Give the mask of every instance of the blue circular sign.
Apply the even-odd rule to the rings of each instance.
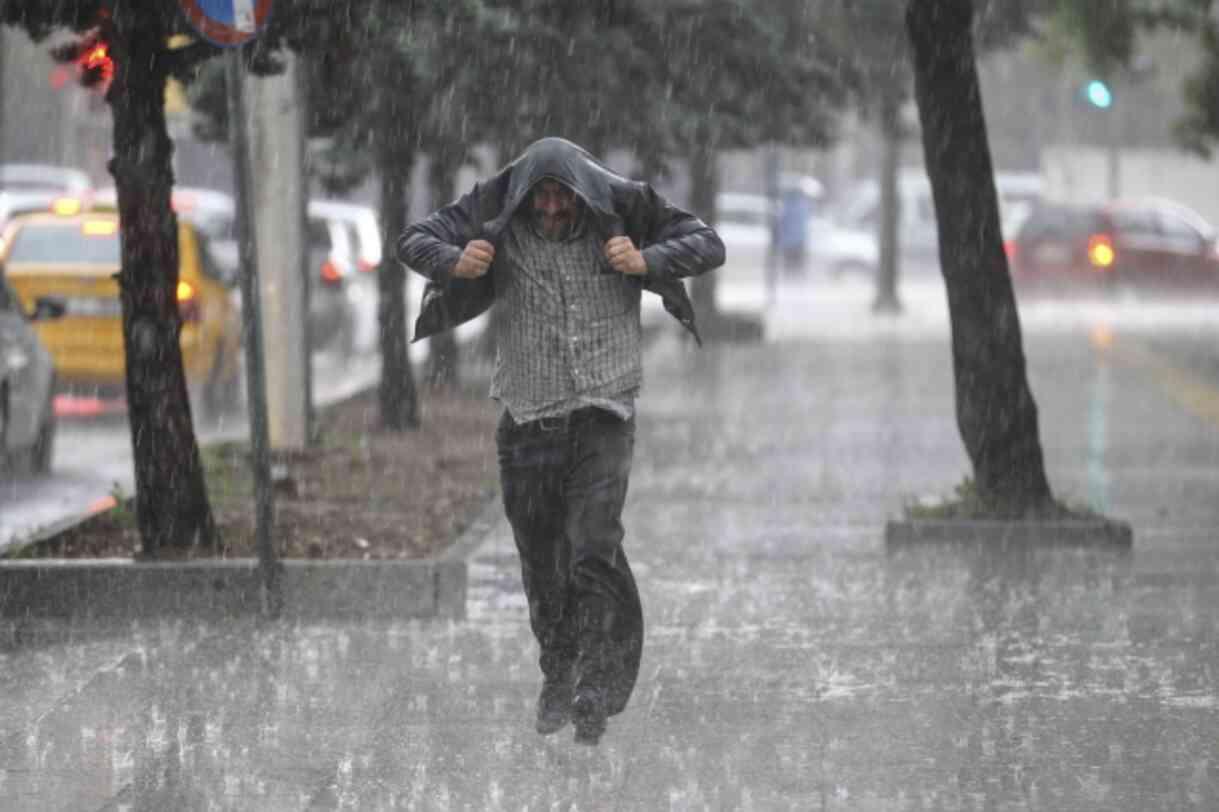
[[[238,46],[256,37],[267,23],[273,0],[178,0],[180,7],[195,30],[210,42],[222,47]]]

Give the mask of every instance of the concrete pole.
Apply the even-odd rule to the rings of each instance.
[[[246,82],[249,143],[256,180],[251,186],[251,207],[258,236],[257,256],[265,338],[264,343],[270,447],[281,450],[302,449],[310,442],[310,362],[307,332],[308,295],[307,250],[303,232],[305,224],[304,141],[304,116],[298,77],[300,70],[296,55],[284,53],[285,72],[268,77],[248,77]]]

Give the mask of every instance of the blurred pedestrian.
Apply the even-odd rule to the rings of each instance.
[[[786,188],[781,192],[774,232],[775,245],[784,270],[790,276],[803,275],[805,271],[809,223],[813,212],[811,199],[799,188]]]
[[[666,309],[697,337],[693,309],[681,280],[722,265],[725,250],[719,236],[699,219],[664,200],[648,185],[615,175],[581,147],[559,138],[545,138],[463,197],[407,228],[398,241],[398,259],[429,279],[416,325],[415,341],[470,320],[495,303],[501,312],[491,396],[503,406],[496,434],[504,506],[519,553],[532,630],[538,642],[543,683],[537,705],[536,729],[548,735],[574,720],[576,742],[597,744],[609,717],[624,710],[638,675],[644,624],[638,591],[623,547],[622,513],[633,455],[636,399],[642,382],[640,301],[643,290],[660,295]]]

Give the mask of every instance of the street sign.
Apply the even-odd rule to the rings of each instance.
[[[223,47],[238,46],[254,38],[266,24],[271,10],[272,0],[178,0],[178,4],[195,30],[213,44]]]

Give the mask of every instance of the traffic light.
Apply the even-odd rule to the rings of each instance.
[[[82,72],[81,81],[85,86],[108,85],[114,74],[115,65],[109,54],[109,45],[103,41],[98,40],[90,44],[78,60]]]
[[[1107,109],[1113,104],[1113,98],[1111,90],[1105,82],[1098,79],[1089,82],[1084,89],[1084,95],[1088,102],[1093,106],[1100,109]]]
[[[52,58],[70,70],[75,69],[76,77],[81,85],[105,91],[113,78],[115,70],[115,64],[109,50],[109,43],[95,31],[85,35],[82,39],[51,49]],[[51,82],[58,89],[67,82],[67,76],[59,68],[52,73]]]

